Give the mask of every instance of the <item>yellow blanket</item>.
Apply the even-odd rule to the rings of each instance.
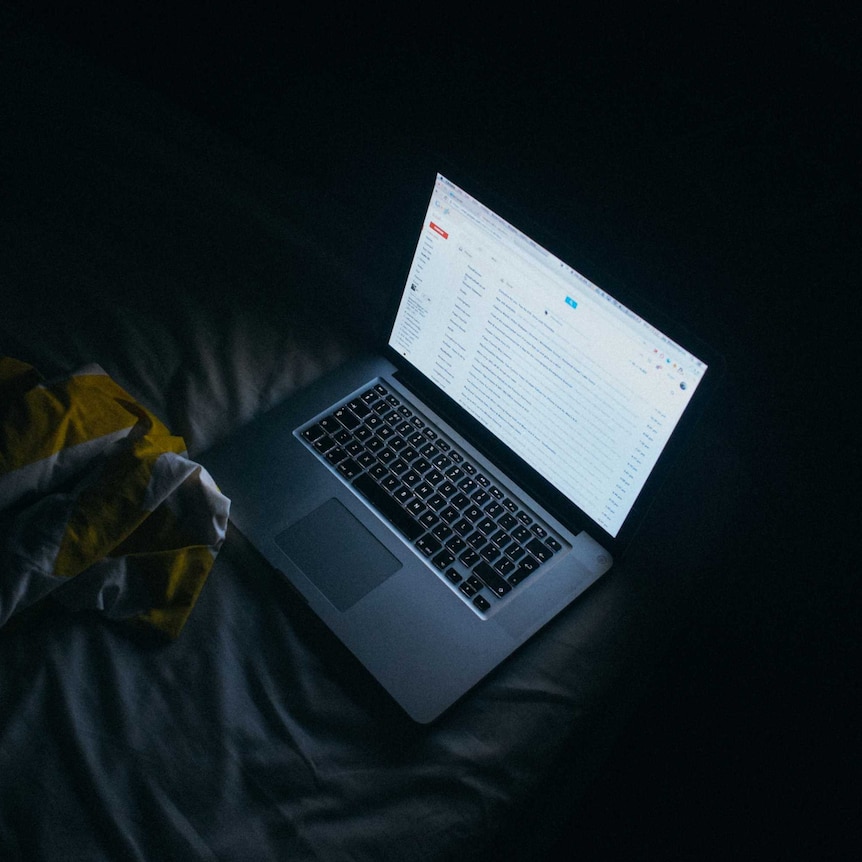
[[[0,356],[0,627],[15,614],[49,594],[72,609],[97,609],[109,617],[151,626],[172,638],[180,633],[206,580],[225,535],[230,503],[218,490],[206,471],[186,457],[184,443],[95,365],[62,379],[45,383],[30,365]]]

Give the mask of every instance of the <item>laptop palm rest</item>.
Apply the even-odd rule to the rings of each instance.
[[[394,556],[334,497],[274,537],[276,544],[339,611],[346,611],[364,596],[401,568],[401,562]]]

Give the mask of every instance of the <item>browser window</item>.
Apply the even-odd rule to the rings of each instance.
[[[616,536],[704,373],[707,366],[611,296],[443,177],[438,176],[408,277],[409,290],[405,291],[388,343],[492,433],[612,535]]]

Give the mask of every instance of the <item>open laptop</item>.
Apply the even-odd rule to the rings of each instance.
[[[717,363],[704,345],[624,303],[574,261],[561,259],[460,185],[438,172],[418,191],[425,213],[382,354],[352,362],[288,400],[200,458],[232,502],[232,520],[414,720],[434,720],[609,569],[651,497],[662,468],[714,379]]]

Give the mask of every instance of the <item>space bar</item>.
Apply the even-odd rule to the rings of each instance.
[[[374,482],[368,474],[362,474],[353,481],[353,486],[368,499],[371,504],[388,520],[411,541],[415,540],[425,531],[399,504]]]

